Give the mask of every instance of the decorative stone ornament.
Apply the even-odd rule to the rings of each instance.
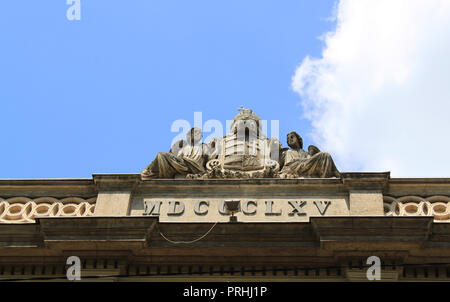
[[[197,173],[201,174],[206,173],[205,166],[209,151],[207,145],[200,142],[202,137],[201,129],[193,127],[188,133],[186,137],[186,141],[177,142],[172,148],[170,152],[159,152],[151,164],[147,166],[145,170],[141,173],[142,179],[161,178],[173,178],[178,175],[196,174]]]
[[[153,162],[141,173],[142,179],[183,177],[191,179],[230,178],[296,178],[311,177],[320,178],[341,177],[329,153],[322,152],[315,146],[309,146],[308,152],[304,151],[301,137],[295,132],[289,133],[287,138],[290,149],[286,148],[282,149],[281,143],[275,138],[267,138],[262,131],[261,119],[252,110],[241,107],[231,123],[230,132],[221,138],[213,138],[207,145],[201,142],[202,134],[200,128],[192,128],[188,133],[186,141],[180,141],[174,144],[169,152],[159,152]]]
[[[341,177],[331,157],[328,153],[320,151],[316,146],[310,145],[307,153],[303,148],[303,142],[300,135],[293,131],[287,135],[287,140],[288,144],[291,149],[285,150],[282,154],[281,159],[282,169],[280,175],[282,177],[316,177],[318,178]]]

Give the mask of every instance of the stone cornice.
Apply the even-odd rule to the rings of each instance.
[[[384,190],[387,186],[390,176],[390,172],[376,172],[372,173],[366,172],[342,172],[341,175],[343,184],[351,190]]]
[[[377,244],[384,242],[390,242],[400,246],[409,242],[414,245],[422,245],[426,243],[439,244],[446,247],[450,246],[450,230],[447,225],[433,223],[432,217],[320,217],[312,218],[310,223],[218,223],[210,234],[204,240],[188,245],[175,245],[164,240],[159,233],[160,231],[173,240],[186,240],[194,238],[203,233],[212,226],[208,223],[160,223],[156,217],[50,217],[38,219],[34,224],[0,225],[0,247],[24,247],[58,245],[74,248],[74,241],[82,249],[91,246],[108,249],[113,247],[119,250],[147,247],[161,247],[182,248],[187,246],[192,247],[223,247],[227,246],[244,247],[274,247],[283,245],[287,247],[314,247],[332,245],[332,250],[346,249],[349,242],[366,245],[370,242]],[[435,228],[439,236],[433,236]]]
[[[435,195],[441,195],[450,196],[450,178],[391,178],[389,182],[388,190],[384,193],[391,196],[397,196],[414,195],[421,196],[425,197]]]
[[[31,197],[29,198],[46,196],[57,197],[66,197],[75,196],[87,198],[94,197],[97,195],[97,190],[92,179],[0,179],[0,197],[5,198],[21,196],[22,197]]]
[[[270,192],[278,189],[302,192],[309,192],[337,194],[344,194],[350,190],[381,190],[386,194],[395,196],[410,195],[430,196],[435,195],[450,195],[450,178],[390,178],[390,172],[377,173],[365,172],[341,172],[342,178],[309,178],[287,179],[272,178],[252,179],[208,179],[204,180],[182,179],[158,179],[141,181],[140,174],[94,174],[91,179],[0,179],[0,198],[6,198],[19,196],[30,197],[50,196],[57,197],[77,196],[86,198],[94,197],[100,191],[132,191],[136,194],[169,190],[176,192],[185,190],[192,191],[216,189],[227,191],[238,191],[242,189],[248,192]]]
[[[98,189],[102,191],[114,191],[116,190],[133,191],[136,186],[138,185],[141,180],[140,174],[93,174],[93,180]]]

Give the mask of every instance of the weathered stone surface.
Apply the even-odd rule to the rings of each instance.
[[[202,137],[201,130],[193,127],[188,134],[187,141],[176,142],[170,152],[159,152],[153,161],[141,174],[143,179],[184,177],[193,179],[237,178],[241,179],[250,178],[284,178],[315,177],[319,178],[340,177],[339,173],[330,155],[326,152],[322,152],[315,146],[310,145],[308,153],[302,149],[301,137],[295,132],[288,133],[288,143],[292,149],[285,149],[282,153],[281,143],[275,138],[267,138],[262,131],[262,121],[251,109],[240,108],[240,113],[235,116],[230,127],[230,132],[221,138],[213,138],[207,145],[199,142]],[[279,174],[281,166],[283,170]]]
[[[380,256],[382,263],[382,280],[410,281],[415,280],[448,280],[447,265],[450,261],[450,226],[445,207],[450,204],[450,179],[390,179],[389,173],[343,173],[341,178],[305,178],[283,179],[277,178],[249,179],[154,179],[142,181],[139,174],[96,175],[89,180],[0,180],[0,213],[2,200],[13,201],[20,195],[39,201],[44,195],[61,199],[79,196],[96,199],[111,214],[96,212],[90,217],[52,217],[50,213],[29,223],[12,222],[0,224],[0,280],[44,277],[53,280],[65,280],[64,270],[68,256],[78,255],[83,262],[82,276],[115,275],[101,280],[172,281],[250,280],[299,281],[321,280],[336,281],[355,280],[364,281],[365,261],[369,256]],[[184,203],[184,214],[180,216],[165,215],[170,208],[164,203],[158,216],[144,215],[144,200],[159,201],[176,201]],[[223,215],[218,212],[219,205],[224,199],[241,200],[241,212],[237,212],[238,223],[230,223],[228,214]],[[293,211],[290,201],[307,202],[301,209],[306,215]],[[209,208],[203,203],[196,211],[203,212],[206,208],[212,216],[195,214],[195,205],[200,201],[209,201]],[[282,215],[265,215],[267,209],[265,201],[273,201],[272,213],[281,210]],[[314,201],[322,201],[322,211],[326,206],[325,201],[331,201],[323,216]],[[394,208],[386,212],[386,205],[389,201]],[[423,211],[411,212],[413,205],[418,209],[423,206]],[[395,212],[401,204],[405,211]],[[74,215],[68,209],[66,215]],[[101,197],[109,195],[111,199]],[[426,211],[428,205],[432,211]]]
[[[143,179],[160,178],[173,178],[178,175],[196,174],[200,173],[201,174],[205,173],[205,167],[209,152],[207,144],[200,143],[202,136],[201,128],[192,128],[188,133],[185,141],[177,142],[179,148],[173,147],[170,152],[159,152],[153,161],[141,174]]]
[[[335,177],[339,178],[340,175],[330,155],[326,152],[322,152],[315,146],[311,145],[308,152],[303,150],[303,142],[301,136],[295,132],[292,132],[287,135],[287,139],[290,149],[283,151],[281,158],[281,163],[282,169],[280,175],[282,177],[316,177],[320,178]]]

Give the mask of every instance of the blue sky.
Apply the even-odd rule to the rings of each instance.
[[[81,0],[81,20],[69,21],[66,17],[67,4],[65,0],[52,1],[2,1],[0,5],[0,143],[0,178],[83,178],[95,173],[139,173],[154,157],[158,151],[168,151],[174,134],[169,129],[175,119],[185,119],[193,123],[193,112],[202,111],[204,120],[215,119],[222,121],[233,118],[240,105],[251,108],[264,120],[280,120],[280,135],[282,143],[286,146],[285,135],[294,129],[304,136],[305,144],[309,144],[310,121],[303,119],[299,95],[292,90],[291,81],[296,69],[306,55],[320,56],[323,42],[317,38],[333,27],[334,23],[327,20],[332,14],[334,1],[255,1],[107,0]]]

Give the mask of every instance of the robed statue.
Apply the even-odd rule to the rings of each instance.
[[[202,133],[201,129],[194,127],[187,133],[186,140],[182,140],[175,143],[169,152],[159,152],[151,164],[146,167],[141,173],[143,179],[162,178],[173,178],[178,175],[184,176],[188,174],[201,174],[206,172],[205,166],[208,159],[208,145],[201,143]]]
[[[142,179],[171,179],[175,178],[196,179],[231,178],[241,179],[246,178],[302,178],[306,177],[315,178],[339,178],[340,174],[336,167],[330,154],[320,151],[317,147],[310,145],[307,151],[303,150],[303,141],[300,135],[295,132],[290,132],[287,136],[287,141],[289,148],[282,148],[281,143],[275,138],[268,138],[263,131],[263,121],[250,109],[242,107],[238,109],[239,113],[233,118],[229,132],[224,136],[211,139],[208,144],[202,142],[202,130],[195,127],[189,130],[184,140],[180,140],[174,143],[169,152],[159,152],[151,163],[141,173]]]
[[[288,145],[291,149],[284,150],[281,155],[280,162],[281,169],[280,174],[281,177],[307,177],[328,178],[335,177],[339,178],[340,174],[335,165],[331,155],[325,152],[321,152],[316,146],[310,145],[307,151],[303,150],[303,141],[300,135],[295,132],[290,132],[287,136],[287,141]]]

